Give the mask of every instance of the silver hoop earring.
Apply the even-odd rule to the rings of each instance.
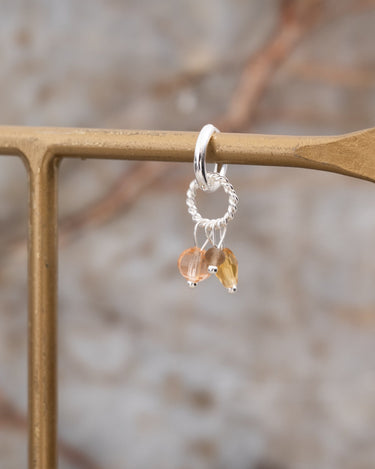
[[[194,287],[214,273],[227,290],[232,293],[237,290],[238,276],[238,262],[232,251],[224,246],[224,240],[229,222],[233,219],[238,207],[239,199],[232,185],[226,177],[227,165],[220,165],[216,164],[213,172],[208,172],[206,168],[206,159],[207,147],[213,134],[220,131],[210,124],[206,124],[201,130],[196,143],[194,155],[194,167],[195,179],[190,183],[187,193],[186,203],[190,214],[195,223],[194,232],[194,238],[195,246],[182,252],[178,260],[178,268],[181,274],[187,281],[189,286]],[[228,195],[228,209],[222,217],[214,219],[204,218],[199,212],[196,205],[196,196],[198,189],[203,191],[214,192],[221,187]],[[198,245],[198,231],[201,227],[206,239],[200,248]],[[209,250],[204,250],[210,245]]]

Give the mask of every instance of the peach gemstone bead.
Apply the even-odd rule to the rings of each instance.
[[[231,250],[227,248],[224,248],[223,251],[225,255],[225,260],[218,268],[216,275],[217,277],[223,285],[230,293],[234,293],[237,289],[238,277],[238,262],[235,256]]]
[[[193,247],[186,250],[182,252],[178,260],[178,268],[181,274],[188,282],[190,286],[196,286],[197,283],[205,279],[209,276],[207,263],[205,259],[205,251],[197,247]]]

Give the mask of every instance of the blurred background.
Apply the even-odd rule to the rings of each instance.
[[[239,259],[240,280],[237,295],[229,295],[214,277],[191,291],[175,267],[180,252],[192,245],[193,224],[185,206],[185,192],[193,174],[192,164],[170,164],[63,160],[60,175],[59,355],[59,453],[61,469],[371,469],[375,468],[375,187],[370,183],[328,173],[289,168],[231,166],[227,172],[240,197],[240,209],[227,234],[226,242]],[[344,133],[375,125],[375,0],[191,0],[187,1],[53,0],[2,0],[0,20],[0,124],[180,130],[198,130],[209,121],[224,131],[311,135]],[[21,161],[3,156],[0,160],[0,468],[10,469],[26,468],[26,378],[27,278],[26,273],[27,179]],[[225,197],[206,196],[201,206],[209,216],[218,216],[226,207]]]

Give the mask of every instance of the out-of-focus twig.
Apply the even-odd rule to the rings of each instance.
[[[234,56],[229,57],[221,57],[219,62],[209,62],[201,63],[189,69],[182,70],[175,75],[166,78],[152,85],[151,90],[151,95],[158,97],[170,96],[172,92],[177,92],[186,87],[192,87],[199,84],[204,79],[212,75],[223,73],[231,70],[238,65],[238,57]]]
[[[244,67],[240,80],[231,100],[227,111],[222,116],[218,116],[215,122],[222,131],[237,131],[248,129],[252,124],[259,104],[271,82],[275,72],[285,61],[318,22],[322,14],[322,2],[318,0],[281,0],[280,19],[274,33],[258,52],[248,60]],[[60,225],[60,239],[64,245],[78,233],[89,227],[105,223],[115,218],[120,212],[129,207],[144,190],[167,173],[171,166],[155,163],[137,163],[124,172],[102,197],[78,212],[63,219]],[[8,425],[26,432],[27,424],[26,417],[4,398],[0,390],[0,425]],[[64,442],[60,442],[60,453],[75,465],[83,469],[100,469],[97,465],[81,452]],[[375,0],[354,0],[346,10],[347,15],[375,6]],[[209,73],[208,69],[186,77],[180,76],[173,85],[173,89],[189,84]],[[24,240],[12,241],[12,246],[25,246]],[[154,90],[164,94],[168,88],[161,87]],[[332,71],[325,70],[323,73],[332,77]]]
[[[0,427],[5,426],[18,430],[25,433],[27,429],[27,421],[26,416],[16,409],[10,401],[6,399],[2,392],[0,390]],[[76,467],[83,469],[102,469],[86,455],[69,444],[60,440],[59,443],[59,451],[62,456]]]
[[[263,96],[276,70],[290,54],[303,37],[312,27],[316,22],[321,11],[321,0],[282,0],[279,24],[270,40],[259,51],[255,56],[251,57],[245,66],[237,88],[234,93],[226,115],[217,120],[219,127],[228,131],[239,131],[248,128],[255,116],[258,103]]]
[[[277,68],[281,66],[295,48],[321,17],[322,0],[280,0],[280,20],[272,36],[256,54],[249,59],[245,66],[240,80],[231,100],[227,111],[222,116],[218,116],[215,122],[222,131],[239,131],[250,127],[255,116],[260,101],[264,95]],[[106,193],[100,198],[85,208],[61,221],[60,228],[60,239],[64,245],[78,232],[89,226],[102,224],[112,219],[122,210],[130,205],[143,190],[165,174],[169,166],[155,163],[137,163],[132,170],[124,172]],[[338,16],[360,11],[375,5],[375,0],[356,0],[340,12]],[[185,86],[191,75],[177,79],[176,86]],[[20,240],[11,240],[10,245],[15,248],[20,245]],[[202,73],[194,74],[194,78],[201,77]],[[162,86],[161,92],[166,92]]]
[[[105,194],[80,210],[63,218],[59,224],[59,244],[64,246],[72,240],[82,231],[93,226],[98,226],[107,222],[115,218],[121,212],[130,207],[140,194],[160,178],[166,176],[173,166],[164,163],[152,162],[145,162],[141,163],[134,163],[130,169],[122,172],[118,178],[111,186]],[[22,237],[14,237],[2,248],[1,253],[4,256],[14,253],[24,251],[26,247],[25,239]]]
[[[354,69],[351,67],[342,67],[335,64],[314,62],[308,61],[310,62],[300,63],[290,68],[290,73],[306,81],[316,81],[327,84],[331,84],[338,87],[350,87],[373,88],[375,83],[375,74],[373,70],[358,69]]]
[[[100,225],[113,218],[120,212],[129,207],[144,190],[161,177],[166,175],[172,166],[153,162],[146,162],[144,163],[134,163],[131,168],[121,174],[120,176],[105,194],[101,198],[79,211],[63,219],[60,224],[59,234],[60,242],[64,245],[77,232],[84,228],[95,225]]]
[[[233,97],[228,111],[217,120],[221,130],[226,131],[240,130],[249,125],[258,103],[270,82],[274,71],[290,53],[301,38],[312,26],[318,16],[321,0],[282,0],[280,12],[280,22],[272,38],[254,57],[250,59],[244,70],[240,83]],[[62,221],[60,231],[60,238],[64,244],[74,232],[93,224],[99,224],[111,219],[121,210],[135,200],[137,195],[168,170],[166,164],[160,165],[153,163],[138,163],[134,169],[123,174],[103,197],[82,211]],[[186,83],[186,79],[180,78],[177,83]]]

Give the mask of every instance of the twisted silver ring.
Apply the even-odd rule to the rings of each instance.
[[[188,211],[191,215],[193,220],[200,226],[204,227],[207,231],[219,230],[225,227],[233,218],[237,210],[239,199],[232,185],[225,176],[218,173],[208,173],[208,184],[212,186],[217,185],[222,187],[229,197],[228,202],[228,208],[223,217],[213,219],[203,218],[198,211],[196,204],[196,194],[199,187],[199,182],[195,179],[190,183],[187,193],[186,203],[188,207]]]

